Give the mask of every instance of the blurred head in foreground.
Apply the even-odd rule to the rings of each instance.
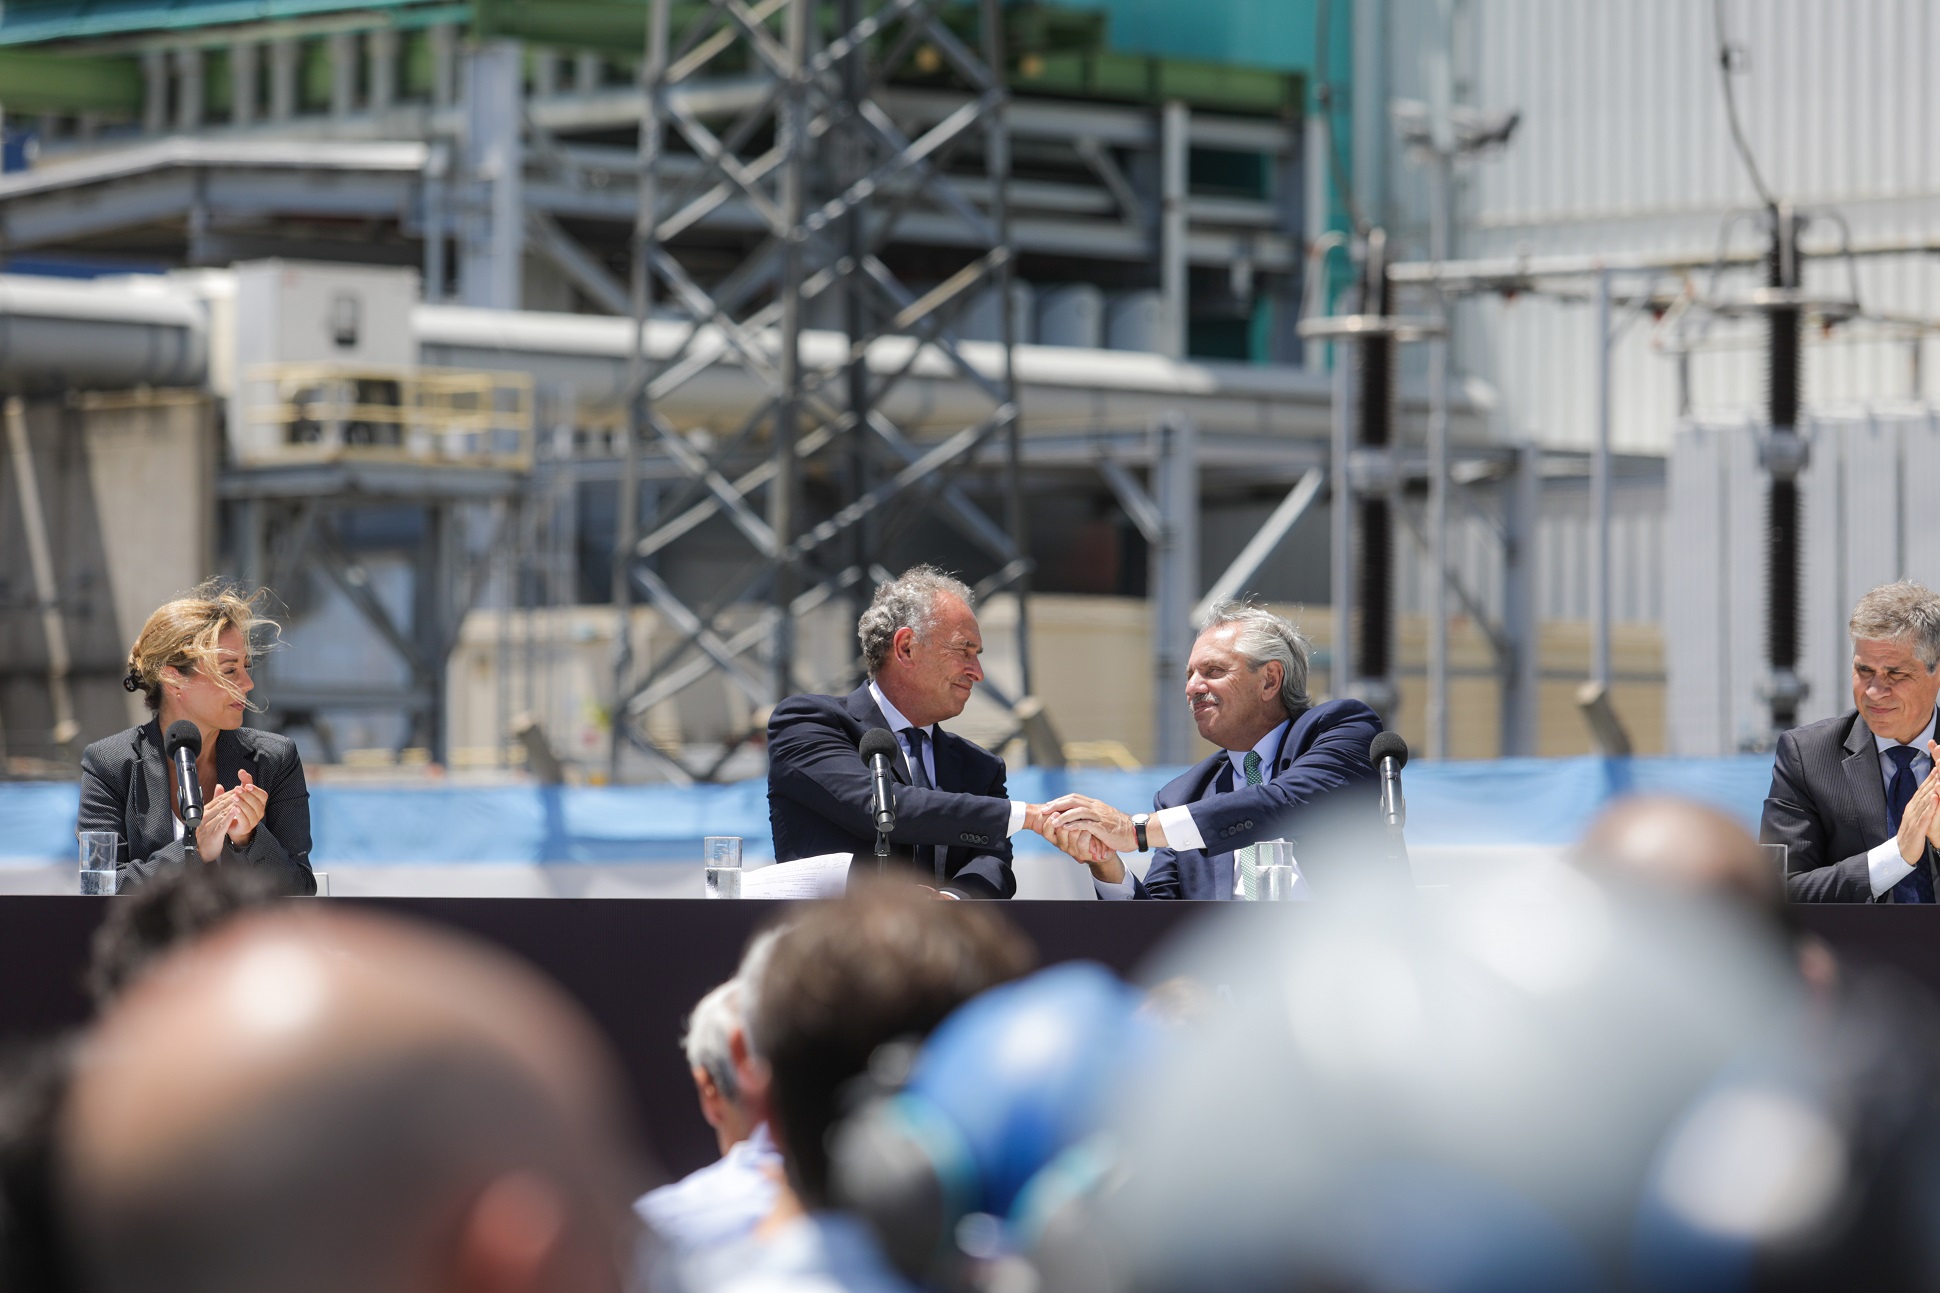
[[[104,1011],[121,992],[167,954],[204,935],[244,912],[267,904],[281,894],[275,878],[254,867],[205,865],[177,867],[160,871],[109,908],[91,943],[87,987],[97,1009]]]
[[[1035,959],[1028,942],[990,904],[941,902],[913,885],[883,883],[853,890],[842,900],[819,905],[782,931],[769,952],[752,1014],[755,1047],[771,1072],[770,1124],[787,1163],[790,1183],[803,1205],[812,1209],[829,1205],[827,1135],[842,1114],[846,1089],[866,1071],[875,1051],[899,1039],[921,1040],[960,1004],[988,987],[1022,976]]]
[[[1576,850],[1577,864],[1593,875],[1634,881],[1689,895],[1707,895],[1736,905],[1763,922],[1788,925],[1783,879],[1762,846],[1738,822],[1720,810],[1692,800],[1665,794],[1621,798],[1596,817]]]
[[[1783,943],[1728,910],[1639,886],[1608,886],[1553,864],[1428,905],[1314,904],[1295,931],[1276,921],[1217,919],[1159,970],[1230,988],[1233,1004],[1160,1064],[1119,1126],[1128,1171],[1122,1193],[1096,1212],[1119,1289],[1443,1291],[1935,1287],[1940,1247],[1928,1239],[1936,1215],[1933,1065],[1912,1053],[1900,1069],[1853,1069],[1823,1044]]]
[[[631,1257],[629,1139],[606,1055],[588,1024],[558,992],[509,958],[445,934],[372,916],[288,909],[245,916],[148,972],[115,1004],[76,1059],[57,1141],[63,1212],[87,1287],[105,1293],[335,1293],[429,1289],[610,1291],[623,1287]]]

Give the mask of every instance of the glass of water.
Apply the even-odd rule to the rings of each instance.
[[[709,899],[739,899],[741,895],[742,855],[743,837],[725,836],[704,836],[705,896]]]
[[[1260,882],[1258,892],[1260,901],[1293,901],[1299,877],[1294,862],[1290,842],[1285,840],[1270,840],[1259,843]]]
[[[117,865],[122,847],[119,835],[111,831],[83,831],[78,833],[79,847],[79,894],[91,896],[115,895],[118,885]]]

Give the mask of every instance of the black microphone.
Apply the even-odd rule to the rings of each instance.
[[[872,816],[879,839],[879,850],[884,838],[894,830],[896,809],[893,774],[894,760],[901,750],[893,733],[885,728],[873,728],[863,734],[859,747],[859,754],[870,770],[872,783]]]
[[[188,720],[179,720],[169,726],[165,738],[165,751],[175,770],[177,782],[177,810],[188,836],[193,836],[201,821],[203,812],[200,783],[196,762],[202,747],[202,739],[197,725]]]
[[[1404,827],[1406,822],[1406,807],[1401,785],[1400,774],[1409,757],[1409,751],[1404,739],[1394,732],[1383,731],[1374,738],[1370,747],[1370,758],[1377,769],[1381,784],[1381,812],[1384,823],[1389,829],[1398,830]]]

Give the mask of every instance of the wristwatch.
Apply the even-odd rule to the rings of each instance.
[[[1130,819],[1134,829],[1137,851],[1141,853],[1149,851],[1149,847],[1146,828],[1151,814],[1143,813],[1132,815]]]

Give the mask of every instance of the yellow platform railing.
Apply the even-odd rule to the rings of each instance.
[[[234,451],[240,465],[261,466],[346,461],[393,461],[413,464],[530,469],[534,447],[534,390],[529,373],[427,368],[368,368],[319,363],[286,363],[253,367],[244,375]]]

